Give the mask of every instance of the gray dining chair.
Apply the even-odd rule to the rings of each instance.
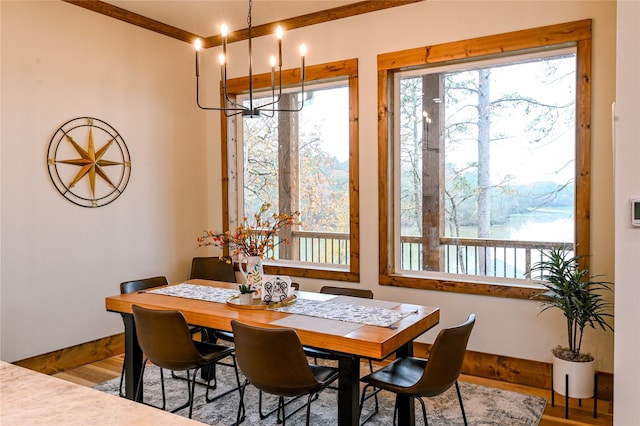
[[[120,294],[127,294],[149,289],[168,285],[167,277],[161,276],[147,278],[127,281],[120,283],[119,287],[120,289]],[[125,370],[125,362],[123,362],[121,376],[120,375],[119,396],[124,397],[124,394],[122,389]],[[164,384],[164,374],[162,369],[160,369],[161,380]],[[163,398],[163,404],[162,409],[165,409],[165,402]],[[124,319],[124,313],[123,316],[123,321]]]
[[[403,395],[414,398],[421,403],[425,426],[428,425],[426,408],[423,397],[431,397],[439,395],[455,385],[456,392],[462,413],[465,426],[468,424],[458,383],[458,378],[460,374],[468,341],[476,319],[475,314],[471,314],[463,324],[441,330],[433,343],[428,359],[409,356],[396,359],[388,365],[362,378],[361,381],[366,384],[363,390],[360,405],[361,414],[365,399],[365,393],[369,387],[373,387],[392,392],[396,394],[396,407],[394,411],[394,426],[396,421],[398,395]]]
[[[232,357],[238,389],[240,389],[240,380],[234,356],[234,347],[218,345],[193,340],[187,323],[182,313],[175,310],[158,310],[145,308],[134,304],[132,308],[138,342],[146,357],[143,364],[135,400],[139,400],[147,359],[159,367],[175,371],[185,371],[187,379],[188,399],[186,403],[172,410],[173,413],[189,406],[189,419],[192,416],[196,374],[199,369],[211,366],[224,358]],[[225,392],[213,398],[209,398],[209,392],[210,386],[206,386],[205,401],[210,402],[229,393]],[[163,402],[165,399],[165,391],[164,382],[162,382],[162,392]],[[190,378],[189,370],[193,370],[193,379]]]
[[[235,339],[236,356],[238,365],[246,378],[245,382],[242,386],[241,395],[236,424],[240,422],[240,416],[244,409],[244,390],[249,382],[260,391],[278,396],[278,416],[284,426],[287,418],[285,411],[285,397],[292,398],[307,395],[306,410],[306,426],[310,424],[311,403],[314,397],[338,378],[338,368],[309,364],[298,336],[295,330],[288,328],[272,328],[256,327],[232,319],[231,323]]]

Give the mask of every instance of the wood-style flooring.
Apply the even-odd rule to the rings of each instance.
[[[571,400],[569,406],[569,420],[564,419],[565,408],[564,403],[564,397],[556,395],[555,407],[551,407],[550,394],[549,390],[514,384],[471,376],[462,375],[461,380],[469,382],[547,398],[549,402],[540,425],[544,426],[563,425],[596,425],[609,426],[613,425],[612,402],[599,400],[597,405],[598,411],[598,417],[593,419],[593,399],[583,401],[580,407],[577,400]],[[60,373],[53,376],[88,387],[92,387],[99,383],[119,377],[124,356],[120,355]]]

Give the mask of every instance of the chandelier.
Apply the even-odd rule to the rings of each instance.
[[[227,86],[227,65],[229,61],[227,54],[227,41],[228,29],[225,23],[221,26],[222,50],[219,59],[221,70],[223,99],[221,107],[209,107],[201,105],[199,97],[199,77],[200,59],[199,54],[202,47],[202,42],[199,38],[195,40],[196,60],[196,98],[198,107],[205,110],[215,110],[224,112],[226,117],[242,114],[243,117],[257,117],[264,115],[273,117],[274,113],[289,112],[298,112],[304,107],[304,100],[305,62],[306,48],[304,44],[300,46],[301,65],[300,71],[301,77],[301,101],[298,109],[287,109],[275,108],[282,95],[282,45],[283,29],[278,25],[276,32],[278,51],[278,58],[272,55],[270,59],[271,71],[271,98],[269,102],[256,105],[254,103],[252,43],[252,0],[249,0],[249,7],[247,19],[248,31],[249,77],[248,106],[233,101],[229,96]],[[277,70],[278,83],[276,86],[276,66]]]

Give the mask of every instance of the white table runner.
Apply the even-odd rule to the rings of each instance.
[[[147,291],[150,293],[173,296],[178,297],[208,301],[218,303],[225,303],[229,298],[238,293],[238,290],[191,284],[185,283],[175,285]]]
[[[321,318],[382,327],[392,327],[396,322],[416,312],[399,311],[385,308],[393,306],[395,302],[386,302],[381,305],[386,307],[374,306],[377,304],[366,304],[364,298],[361,304],[346,303],[343,298],[336,298],[325,301],[312,300],[298,298],[294,304],[272,309],[280,312]],[[177,285],[165,287],[148,291],[149,293],[201,300],[218,303],[225,303],[229,298],[238,293],[237,290],[183,283]]]
[[[325,301],[320,301],[304,299],[298,299],[295,304],[274,309],[272,310],[293,314],[297,314],[330,319],[383,327],[391,327],[397,322],[409,315],[416,312],[406,312],[382,308],[374,306],[369,306],[356,304],[335,302],[331,300]]]

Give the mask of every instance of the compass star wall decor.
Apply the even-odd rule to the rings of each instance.
[[[128,149],[121,135],[112,127],[104,121],[90,117],[79,117],[66,122],[54,134],[49,145],[47,158],[49,173],[52,181],[60,193],[71,202],[79,206],[92,208],[106,205],[112,202],[122,194],[128,183],[131,171],[131,162]]]

